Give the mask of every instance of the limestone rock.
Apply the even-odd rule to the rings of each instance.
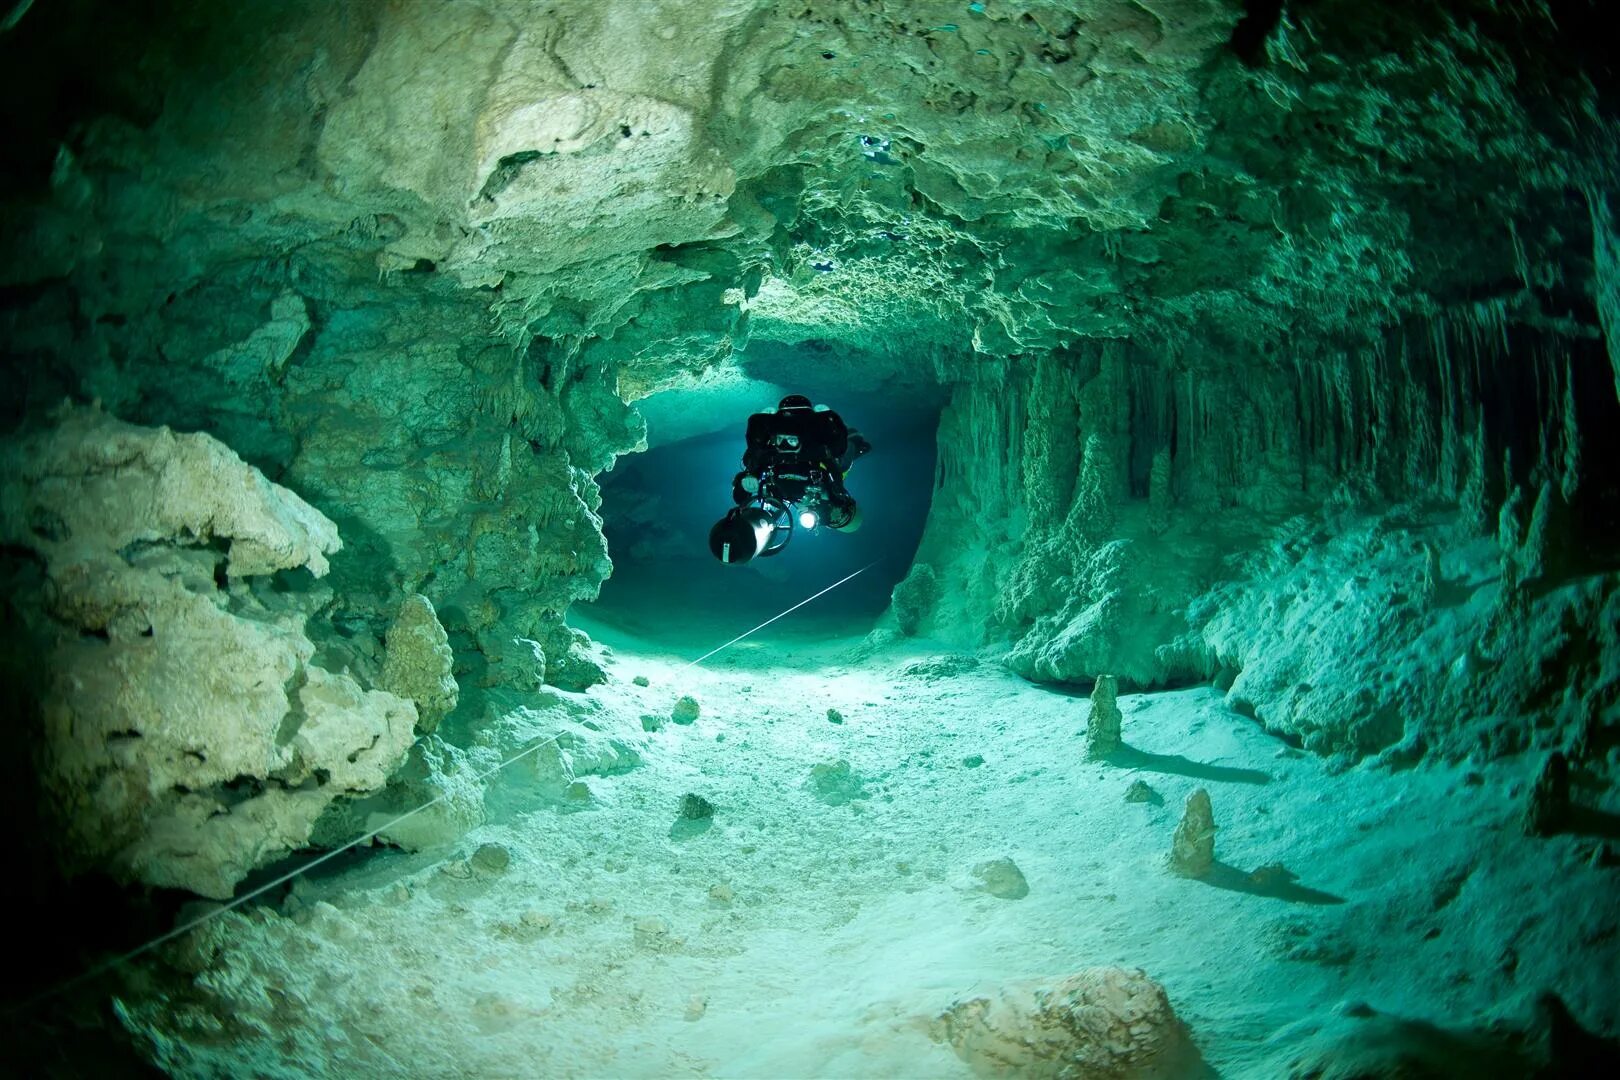
[[[919,562],[914,564],[903,580],[894,587],[891,600],[891,606],[901,633],[907,636],[914,636],[918,634],[932,611],[938,597],[938,579],[933,567],[926,563]]]
[[[69,872],[100,868],[117,878],[225,898],[249,871],[309,842],[317,819],[338,799],[381,789],[414,740],[415,708],[409,701],[315,666],[305,621],[327,596],[318,590],[261,595],[230,581],[300,566],[322,575],[339,544],[334,525],[291,492],[272,484],[209,435],[182,435],[121,423],[93,409],[69,409],[55,427],[5,447],[0,527],[5,543],[39,552],[51,588],[27,606],[49,650],[49,679],[41,706],[45,729],[32,739],[62,861]]]
[[[709,801],[700,796],[689,793],[683,796],[679,812],[679,817],[687,820],[696,820],[712,818],[714,813],[714,807]]]
[[[839,726],[845,722],[843,715],[837,708],[828,708],[826,715],[828,722]]]
[[[1165,447],[1153,455],[1149,479],[1149,528],[1156,535],[1165,533],[1170,526],[1173,507],[1172,480],[1172,469],[1169,449]]]
[[[691,725],[698,719],[701,710],[698,701],[690,695],[683,695],[673,706],[670,717],[672,722],[679,725]]]
[[[478,771],[495,763],[487,753],[476,755],[446,742],[434,733],[418,739],[384,790],[371,795],[335,803],[320,817],[311,841],[321,846],[336,847],[385,825],[389,826],[378,838],[412,852],[448,846],[485,822],[485,786],[476,779]],[[399,821],[408,811],[418,811]]]
[[[469,867],[476,873],[485,876],[496,876],[505,872],[511,864],[511,853],[504,845],[493,843],[486,843],[481,845],[468,860]]]
[[[455,708],[459,695],[459,688],[453,674],[453,653],[432,604],[424,595],[412,594],[403,602],[387,634],[385,657],[380,677],[382,688],[414,702],[417,708],[417,731],[424,734],[434,732],[441,720]]]
[[[151,545],[200,546],[217,539],[226,549],[226,571],[240,577],[305,566],[318,578],[328,573],[327,557],[342,547],[335,524],[296,495],[270,481],[206,433],[177,434],[167,428],[150,429],[123,423],[92,407],[60,410],[51,429],[7,448],[5,501],[0,502],[0,526],[7,541],[39,551],[58,573],[84,573],[110,555]]]
[[[595,644],[584,631],[562,625],[551,632],[545,641],[545,681],[552,686],[571,691],[582,691],[606,681],[607,676]]]
[[[1086,729],[1087,755],[1094,759],[1106,757],[1120,749],[1122,715],[1116,703],[1117,681],[1113,675],[1098,675],[1091,696]]]
[[[1175,830],[1169,862],[1170,867],[1175,873],[1194,878],[1205,876],[1213,869],[1215,861],[1214,850],[1215,826],[1210,798],[1206,790],[1199,787],[1188,796],[1183,817]]]
[[[972,869],[973,876],[978,879],[982,890],[1000,899],[1017,900],[1026,897],[1030,892],[1025,876],[1010,858],[999,858],[977,864]]]
[[[545,739],[531,759],[537,794],[564,811],[589,808],[594,797],[587,777],[619,775],[641,765],[640,754],[627,743],[581,726],[569,728]]]
[[[969,655],[945,654],[911,661],[902,666],[899,672],[902,677],[917,678],[929,682],[950,678],[976,670],[980,667],[980,662],[976,657]]]
[[[989,994],[958,1001],[934,1019],[929,1032],[934,1041],[949,1044],[963,1061],[982,1074],[1083,1080],[1167,1080],[1195,1074],[1200,1057],[1161,986],[1141,970],[1090,967],[1065,978],[1012,983]]]
[[[1124,801],[1132,803],[1152,803],[1156,805],[1162,805],[1163,799],[1149,784],[1139,779],[1132,782],[1125,794]]]

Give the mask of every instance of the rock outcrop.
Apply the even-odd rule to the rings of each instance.
[[[1121,731],[1122,715],[1116,703],[1117,689],[1117,679],[1110,675],[1098,675],[1092,692],[1085,730],[1087,753],[1093,759],[1105,758],[1122,747]]]
[[[380,676],[380,687],[412,701],[417,707],[417,730],[424,734],[434,732],[441,720],[456,707],[460,690],[453,674],[453,653],[432,604],[426,597],[416,594],[406,598],[387,633],[385,658]]]
[[[1067,977],[1006,985],[992,994],[958,1001],[936,1018],[930,1030],[934,1040],[949,1044],[964,1061],[982,1074],[1096,1080],[1166,1080],[1196,1074],[1199,1055],[1161,987],[1143,971],[1114,968],[1090,968]]]
[[[1169,865],[1172,871],[1186,877],[1199,878],[1208,875],[1215,865],[1214,842],[1216,830],[1209,793],[1200,787],[1188,796],[1182,817],[1173,836]]]
[[[0,534],[11,549],[31,551],[44,566],[41,588],[18,599],[45,654],[40,731],[29,733],[48,818],[59,831],[58,853],[68,872],[102,870],[117,878],[226,898],[246,873],[308,842],[316,820],[335,800],[381,788],[413,742],[416,712],[412,702],[318,667],[304,623],[329,594],[295,582],[283,591],[264,587],[277,571],[324,575],[340,541],[334,524],[291,492],[273,484],[212,437],[125,425],[92,408],[61,411],[53,427],[5,445]]]

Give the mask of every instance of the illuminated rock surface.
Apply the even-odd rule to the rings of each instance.
[[[220,898],[293,867],[283,856],[356,847],[16,1022],[18,1054],[45,1054],[71,1022],[78,1075],[133,1052],[179,1075],[965,1075],[1005,1056],[929,1040],[936,1019],[978,996],[1011,1010],[962,1046],[1020,1045],[1030,995],[1075,971],[1141,971],[1222,1076],[1309,1071],[1361,1036],[1399,1058],[1426,1037],[1473,1052],[1508,1002],[1552,991],[1569,1007],[1502,1053],[1540,1069],[1564,1051],[1528,1048],[1545,1028],[1619,1037],[1616,734],[1620,719],[1620,138],[1602,5],[1593,0],[1431,5],[1329,0],[811,2],[606,0],[134,5],[62,0],[18,5],[0,24],[0,75],[8,99],[0,241],[6,717],[17,747],[0,779],[20,846],[17,890],[61,961],[23,976],[25,993],[171,927],[184,894]],[[727,500],[747,414],[796,391],[835,407],[874,442],[847,480],[866,512],[859,535],[803,530],[779,557],[721,568],[702,540]],[[1220,810],[1220,859],[1194,828],[1192,877],[1165,872],[1181,808],[1195,789]],[[974,866],[1015,866],[1018,903],[985,893]],[[792,608],[695,668],[690,661]]]

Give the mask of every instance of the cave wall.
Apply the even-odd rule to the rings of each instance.
[[[400,603],[421,593],[442,619],[469,711],[483,690],[587,685],[601,673],[561,615],[610,573],[594,477],[644,442],[635,400],[737,371],[737,350],[850,369],[866,385],[941,384],[953,396],[940,425],[937,495],[918,571],[895,611],[901,627],[996,651],[1029,678],[1069,682],[1107,673],[1141,686],[1215,677],[1266,725],[1319,751],[1355,756],[1409,746],[1459,708],[1511,733],[1526,708],[1558,717],[1539,741],[1553,744],[1614,710],[1602,620],[1611,596],[1613,398],[1593,391],[1615,357],[1614,93],[1590,49],[1591,3],[1372,5],[1335,0],[1282,5],[1273,18],[1228,0],[990,4],[708,2],[208,5],[177,0],[129,8],[69,0],[32,10],[0,36],[6,93],[42,103],[8,118],[0,318],[7,430],[24,439],[64,397],[142,424],[208,432],[337,524],[345,543],[309,632],[331,664],[367,684]],[[1345,650],[1406,649],[1412,670],[1465,658],[1455,689],[1317,670]],[[1379,581],[1415,576],[1406,598],[1342,602],[1324,582],[1355,583],[1357,560],[1388,557]],[[1559,648],[1585,658],[1574,696],[1548,713]],[[1491,632],[1489,657],[1455,650]],[[454,752],[439,740],[412,767]],[[1283,636],[1282,607],[1306,614]]]

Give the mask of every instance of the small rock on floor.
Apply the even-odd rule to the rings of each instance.
[[[1021,899],[1028,895],[1029,889],[1026,879],[1014,862],[1007,858],[1000,858],[978,864],[972,868],[972,874],[980,880],[982,890],[999,898],[1012,900]]]
[[[679,813],[680,818],[687,820],[698,820],[712,818],[714,813],[714,806],[707,800],[696,794],[688,793],[683,796]]]
[[[835,708],[828,708],[826,715],[827,719],[830,723],[837,724],[844,724],[844,716]]]
[[[698,701],[690,695],[684,695],[675,703],[670,717],[673,722],[680,725],[689,725],[695,722],[700,714],[700,707]]]
[[[1136,780],[1130,785],[1125,794],[1124,798],[1126,802],[1135,803],[1149,803],[1162,804],[1162,799],[1154,789],[1144,781]]]
[[[984,764],[984,759],[982,755],[974,754],[966,757],[962,760],[962,764],[965,768],[972,769],[980,767]]]
[[[632,678],[633,684],[639,687],[646,687],[650,686],[650,681],[648,677],[644,675],[637,675]]]
[[[511,858],[509,850],[501,844],[487,843],[480,846],[468,861],[470,866],[475,872],[486,875],[496,875],[504,872],[510,866]]]

